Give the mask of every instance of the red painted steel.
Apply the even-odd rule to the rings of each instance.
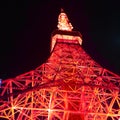
[[[120,76],[115,74],[112,72],[102,67],[97,63],[85,52],[81,46],[82,40],[80,33],[75,31],[69,30],[60,30],[53,31],[51,42],[52,43],[51,48],[51,54],[48,60],[37,68],[27,73],[23,74],[11,79],[3,80],[0,89],[0,119],[3,120],[119,120],[120,114]]]

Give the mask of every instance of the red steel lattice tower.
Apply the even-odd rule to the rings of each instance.
[[[76,31],[72,31],[73,28],[66,15],[63,10],[62,10],[58,18],[58,29],[52,33],[51,42],[51,52],[50,56],[47,61],[37,68],[36,69],[11,79],[7,79],[2,81],[2,85],[0,87],[0,120],[119,120],[120,114],[120,76],[115,74],[112,72],[102,67],[91,58],[81,47],[82,43],[82,38],[80,33]]]

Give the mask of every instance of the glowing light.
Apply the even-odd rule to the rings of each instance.
[[[73,32],[67,31],[60,31],[63,30],[72,30],[72,27],[69,27],[69,22],[67,17],[66,19],[65,13],[62,11],[61,15],[63,15],[64,19],[62,18],[63,23],[66,21],[65,27],[62,27],[53,34],[52,39],[51,47],[52,51],[51,55],[45,63],[38,67],[36,69],[13,78],[1,81],[2,83],[2,87],[0,87],[0,119],[19,120],[31,120],[35,119],[46,120],[104,120],[112,119],[116,120],[120,120],[120,92],[119,88],[120,82],[120,76],[117,75],[106,69],[102,67],[93,60],[80,46],[82,44],[82,40],[81,35],[79,36],[78,32],[72,31]]]
[[[50,113],[52,112],[51,109],[48,109],[48,120],[50,120],[52,114]]]
[[[72,31],[73,28],[71,23],[70,23],[68,18],[66,14],[66,12],[65,14],[62,8],[60,15],[58,17],[58,26],[57,26],[59,30],[61,30]]]
[[[74,43],[78,42],[81,46],[82,44],[82,38],[79,36],[75,36],[65,35],[57,34],[52,37],[51,50],[52,51],[56,43],[56,40],[61,39],[62,39],[62,41],[63,43],[66,39],[68,43],[72,43],[70,42]]]
[[[13,106],[12,109],[16,109],[16,106]]]
[[[2,79],[0,79],[0,86],[1,88],[2,80]]]

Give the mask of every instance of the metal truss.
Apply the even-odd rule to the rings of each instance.
[[[120,118],[120,76],[115,74],[112,72],[104,68],[97,63],[82,49],[81,45],[82,41],[81,36],[78,35],[78,32],[67,31],[67,32],[59,30],[52,34],[51,54],[47,61],[37,68],[29,72],[10,79],[4,80],[3,79],[2,84],[0,87],[0,120],[119,120]],[[72,29],[69,25],[65,29]]]
[[[34,70],[11,79],[3,80],[0,93],[1,97],[0,102],[0,119],[7,120],[74,120],[118,120],[120,116],[120,77],[117,75],[109,71],[102,67],[94,61],[92,59],[82,48],[79,43],[72,42],[72,43],[67,42],[67,40],[62,41],[58,39],[51,54],[49,59],[43,64],[39,67]]]

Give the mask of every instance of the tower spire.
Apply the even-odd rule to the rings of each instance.
[[[61,13],[64,13],[64,9],[62,7],[61,9]]]
[[[73,27],[71,23],[70,23],[66,13],[64,12],[63,8],[61,8],[61,12],[58,17],[58,25],[57,26],[59,30],[68,31],[72,31]]]

